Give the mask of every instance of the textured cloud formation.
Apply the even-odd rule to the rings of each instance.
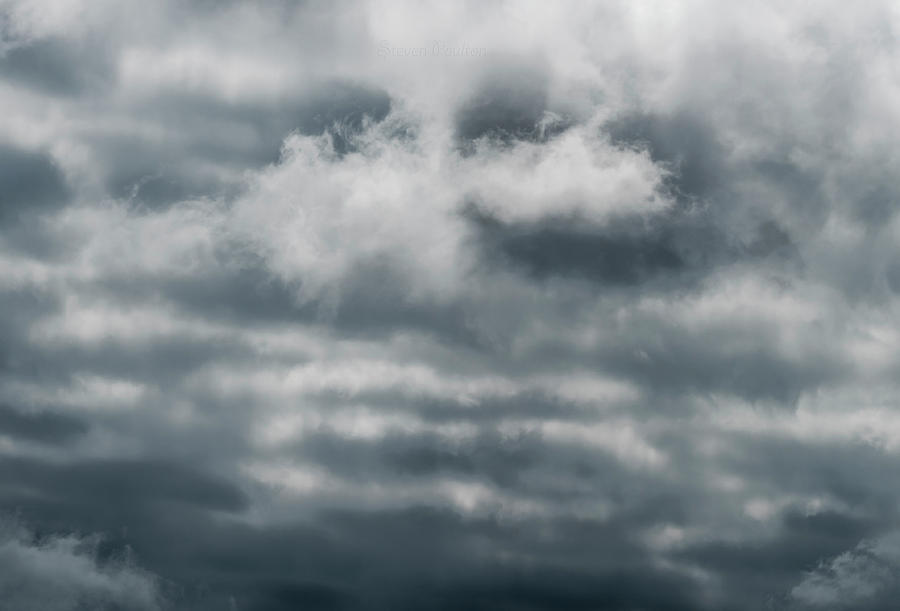
[[[896,595],[896,575],[899,561],[897,533],[891,533],[878,540],[861,542],[854,550],[843,553],[812,571],[791,591],[795,601],[810,608],[833,608],[878,609],[889,608]]]
[[[138,2],[9,0],[0,9],[0,362],[0,509],[34,526],[35,534],[13,528],[0,544],[0,583],[19,609],[507,609],[714,610],[887,608],[894,592],[900,437],[900,331],[900,227],[897,141],[900,134],[900,13],[889,3],[800,5],[624,2]]]
[[[4,522],[0,542],[0,563],[4,568],[0,581],[0,591],[4,606],[10,609],[60,611],[83,609],[128,609],[154,611],[161,609],[160,597],[154,578],[130,564],[127,557],[111,558],[98,565],[97,554],[101,541],[95,538],[81,538],[72,535],[48,537],[41,539],[15,523]]]

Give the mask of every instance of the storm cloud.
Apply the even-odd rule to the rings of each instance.
[[[896,171],[900,138],[899,11],[888,2],[819,5],[617,2],[155,2],[11,0],[0,5],[0,608],[13,610],[552,609],[711,611],[889,609],[897,595],[900,452],[900,222]]]

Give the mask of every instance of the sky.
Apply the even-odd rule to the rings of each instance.
[[[900,8],[895,2],[541,1],[286,1],[0,0],[0,609],[7,611],[557,610],[646,611],[869,611],[894,608],[900,589],[900,179]]]

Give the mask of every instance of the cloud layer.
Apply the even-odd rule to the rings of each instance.
[[[154,577],[130,564],[127,556],[111,558],[99,565],[96,557],[101,543],[100,539],[72,536],[52,536],[40,539],[16,522],[4,520],[0,547],[0,562],[5,568],[0,584],[5,607],[26,610],[68,611],[87,608],[96,609],[129,609],[155,611],[161,609],[161,599]]]
[[[0,181],[0,506],[35,530],[12,526],[0,544],[0,597],[23,609],[597,609],[882,609],[894,590],[898,493],[886,484],[897,470],[900,277],[897,163],[900,13],[889,3],[825,4],[816,10],[765,3],[729,8],[718,3],[370,2],[143,3],[11,0],[0,5]]]

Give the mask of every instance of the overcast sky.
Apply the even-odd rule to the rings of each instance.
[[[900,178],[900,8],[895,2],[534,2],[0,0],[0,609],[12,611],[552,610],[651,611],[861,611],[894,608],[900,591]]]

